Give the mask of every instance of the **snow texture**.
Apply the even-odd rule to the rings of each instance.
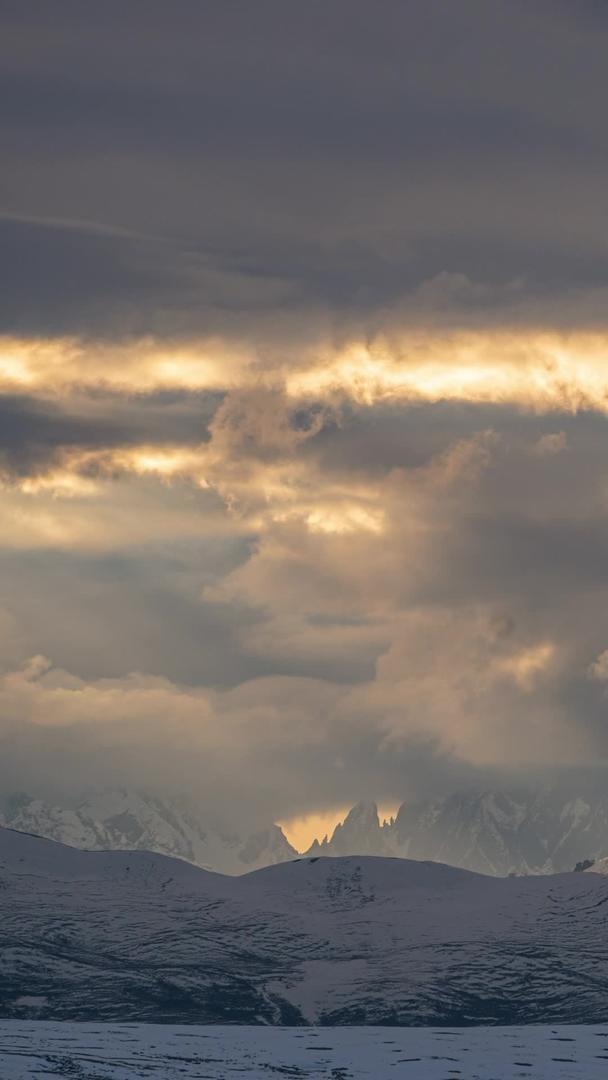
[[[80,1080],[131,1080],[135,1077],[156,1077],[160,1080],[228,1080],[232,1077],[251,1080],[278,1080],[282,1078],[326,1078],[330,1080],[457,1080],[522,1080],[604,1080],[608,1059],[608,1027],[576,1026],[445,1029],[369,1028],[279,1029],[275,1028],[81,1024],[5,1021],[0,1022],[0,1074],[3,1080],[31,1080],[34,1076],[76,1078]]]

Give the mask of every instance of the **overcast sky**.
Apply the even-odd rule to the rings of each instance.
[[[605,761],[608,751],[608,126],[608,5],[540,0],[204,0],[0,0],[0,92],[3,162],[0,184],[0,785],[62,798],[110,782],[194,792],[206,808],[235,820],[284,820],[372,798],[384,803],[540,768]]]

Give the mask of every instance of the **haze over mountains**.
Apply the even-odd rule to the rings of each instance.
[[[212,874],[181,861],[149,852],[85,852],[10,830],[0,829],[0,891],[2,898],[0,1016],[44,1019],[289,1024],[431,1024],[601,1022],[605,1017],[608,970],[606,935],[608,876],[592,873],[498,879],[430,862],[369,857],[305,858],[237,877]]]
[[[424,802],[404,803],[395,817],[381,823],[374,803],[358,803],[330,836],[315,841],[306,853],[310,856],[379,855],[432,860],[491,875],[554,873],[571,870],[580,860],[608,856],[608,792],[601,777],[577,777],[570,780],[494,791],[460,792]],[[87,798],[61,805],[25,794],[9,794],[0,803],[0,824],[87,849],[144,849],[182,858],[202,868],[226,874],[240,874],[299,856],[278,825],[271,822],[253,831],[210,821],[190,800],[134,790],[114,789],[93,793]]]

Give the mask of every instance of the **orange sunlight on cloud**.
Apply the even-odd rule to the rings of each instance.
[[[575,332],[564,334],[522,329],[516,331],[440,332],[433,330],[380,335],[368,345],[357,341],[337,350],[323,346],[302,348],[292,341],[276,361],[265,354],[262,370],[257,347],[220,339],[175,343],[144,339],[112,343],[82,342],[75,339],[0,339],[0,386],[28,393],[54,393],[93,387],[139,393],[171,388],[190,390],[218,390],[275,386],[292,399],[327,399],[344,396],[363,404],[394,400],[431,402],[445,400],[511,404],[536,411],[595,409],[608,413],[608,335],[601,333]]]

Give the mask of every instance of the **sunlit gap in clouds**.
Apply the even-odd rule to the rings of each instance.
[[[148,338],[115,342],[84,341],[74,338],[32,339],[5,337],[0,339],[0,388],[43,393],[59,393],[77,389],[100,388],[127,393],[145,393],[170,388],[189,390],[222,389],[242,381],[242,373],[249,361],[249,351],[218,341],[201,341],[187,344],[167,343]]]
[[[144,339],[112,343],[82,342],[75,339],[0,339],[0,384],[6,389],[41,394],[99,387],[126,393],[148,393],[165,389],[192,391],[266,387],[280,388],[291,400],[320,400],[343,396],[363,405],[392,401],[503,403],[537,411],[593,409],[608,412],[608,334],[577,331],[565,334],[525,329],[442,333],[432,330],[380,333],[368,344],[356,341],[334,350],[321,341],[316,347],[299,345],[297,338],[270,353],[254,343],[212,340],[175,343]]]
[[[538,411],[593,409],[604,412],[608,411],[608,339],[603,335],[576,334],[563,337],[548,334],[496,332],[476,335],[420,336],[391,343],[380,340],[373,346],[355,345],[318,366],[287,375],[286,392],[295,397],[344,393],[360,404],[369,405],[384,401],[408,400],[432,403],[444,400],[486,404],[507,404]]]
[[[139,398],[174,390],[188,396],[206,392],[217,394],[206,433],[201,415],[200,442],[162,439],[153,426],[142,427],[142,442],[129,438],[129,444],[63,445],[28,472],[0,467],[0,485],[16,500],[22,495],[29,505],[5,504],[18,536],[26,529],[32,541],[65,543],[71,535],[98,536],[107,530],[99,520],[92,531],[82,514],[69,521],[55,502],[68,500],[74,503],[107,500],[120,483],[156,483],[216,497],[243,532],[259,533],[271,525],[303,527],[309,534],[384,536],[390,526],[383,489],[363,472],[328,470],[306,450],[328,419],[340,427],[343,402],[361,410],[380,404],[459,402],[474,405],[498,404],[533,414],[586,411],[608,413],[608,334],[583,332],[561,334],[523,329],[441,333],[431,329],[380,334],[368,344],[352,343],[341,348],[299,346],[297,341],[271,354],[246,343],[217,340],[175,342],[147,339],[104,342],[69,339],[0,338],[0,387],[37,404],[50,397],[73,416],[106,415],[111,421],[117,399],[136,407]],[[564,444],[564,433],[543,435],[537,453],[554,452]],[[293,419],[301,407],[312,415],[310,427],[296,425]],[[190,502],[188,531],[196,531],[196,506]],[[212,527],[207,506],[205,528]],[[127,534],[137,535],[130,521]]]

